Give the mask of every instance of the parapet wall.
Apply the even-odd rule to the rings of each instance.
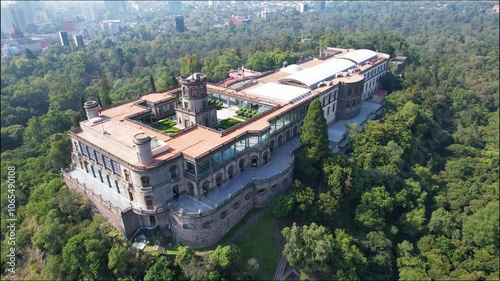
[[[132,230],[133,226],[131,225],[125,227],[124,222],[121,211],[111,206],[112,205],[98,195],[93,193],[92,189],[88,189],[83,185],[79,183],[75,179],[71,178],[67,173],[63,173],[63,178],[67,186],[72,190],[77,192],[83,196],[95,206],[103,216],[105,216],[110,224],[117,229],[120,233],[126,237],[129,237],[136,229]]]
[[[219,240],[253,208],[262,208],[267,207],[272,198],[287,191],[292,183],[293,171],[293,165],[291,165],[280,173],[266,180],[258,181],[252,183],[245,187],[238,193],[218,207],[210,211],[198,214],[181,214],[174,212],[169,213],[172,228],[175,234],[177,242],[197,248],[210,246]]]

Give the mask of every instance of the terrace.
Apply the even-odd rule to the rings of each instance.
[[[300,140],[296,137],[283,145],[275,149],[268,164],[260,168],[249,168],[207,195],[199,199],[196,199],[188,195],[183,195],[177,200],[169,203],[169,208],[173,211],[180,212],[181,208],[186,213],[196,214],[209,211],[226,202],[231,196],[240,191],[252,183],[266,181],[275,176],[280,174],[293,164],[294,158],[292,152],[300,146]]]

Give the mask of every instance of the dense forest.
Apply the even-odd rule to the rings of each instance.
[[[363,280],[428,280],[432,279],[499,280],[499,274],[499,35],[498,14],[489,13],[493,2],[336,2],[326,12],[281,14],[271,21],[256,21],[250,25],[230,26],[218,29],[204,25],[184,33],[157,34],[154,26],[139,26],[111,40],[97,40],[84,49],[53,47],[42,54],[1,58],[1,92],[2,254],[10,248],[7,216],[10,195],[15,194],[16,214],[16,274],[7,273],[9,256],[1,255],[2,277],[8,279],[36,279],[213,280],[252,279],[256,269],[250,265],[242,269],[238,260],[242,251],[234,246],[220,246],[204,256],[183,247],[175,259],[157,254],[139,254],[99,215],[92,215],[92,206],[64,185],[59,170],[69,165],[71,147],[66,131],[76,126],[82,118],[82,101],[99,97],[105,105],[137,97],[141,93],[176,86],[176,77],[189,71],[189,54],[193,53],[195,69],[204,72],[212,82],[223,79],[230,68],[244,67],[261,71],[273,69],[306,57],[317,55],[320,47],[366,48],[409,57],[410,63],[401,79],[391,75],[382,83],[390,92],[382,119],[368,122],[361,133],[356,126],[351,127],[352,154],[332,155],[313,146],[324,147],[325,141],[310,141],[310,133],[321,137],[324,124],[313,101],[306,118],[310,125],[300,133],[304,147],[298,154],[297,179],[290,192],[273,200],[269,212],[288,224],[282,232],[285,241],[283,254],[304,278]],[[7,174],[15,168],[15,189],[8,188]]]

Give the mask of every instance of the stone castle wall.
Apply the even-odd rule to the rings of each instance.
[[[133,220],[128,219],[126,220],[123,219],[121,211],[112,207],[106,200],[93,193],[92,190],[86,188],[73,179],[68,175],[63,173],[63,178],[67,186],[72,190],[77,192],[83,196],[95,206],[103,216],[105,216],[111,225],[114,227],[121,233],[127,237],[127,232],[130,232],[133,225],[131,224]],[[127,227],[123,224],[126,223]]]
[[[218,207],[206,212],[198,214],[186,213],[181,214],[174,212],[170,212],[170,223],[178,242],[195,248],[206,247],[211,245],[219,240],[253,208],[262,208],[267,206],[272,198],[287,191],[292,183],[293,171],[293,165],[291,165],[285,170],[268,180],[250,184],[241,190],[231,198]]]

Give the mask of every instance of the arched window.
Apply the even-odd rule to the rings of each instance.
[[[231,165],[228,170],[228,175],[229,179],[232,179],[234,175],[234,166]]]
[[[151,196],[146,196],[145,199],[146,205],[148,210],[149,209],[154,209],[153,197]]]
[[[245,195],[245,200],[247,201],[251,198],[252,194],[252,192],[250,192]]]
[[[346,103],[346,109],[350,109],[350,103],[348,100]]]
[[[187,87],[183,87],[182,89],[183,97],[187,97]]]
[[[204,193],[204,195],[207,195],[209,191],[209,183],[208,181],[204,181],[202,186]]]
[[[124,170],[124,173],[125,179],[127,182],[130,181],[130,176],[128,170]]]
[[[294,126],[292,131],[292,135],[295,137],[297,134],[297,126]]]
[[[142,176],[144,177],[141,177],[141,182],[143,187],[148,187],[152,186],[150,184],[150,178],[146,176]]]
[[[174,195],[179,194],[179,192],[178,185],[174,185],[172,189],[172,191]]]
[[[239,162],[239,171],[242,172],[244,171],[245,164],[245,160],[243,159],[242,158]]]
[[[265,153],[264,151],[263,158],[263,163],[264,165],[268,163],[268,161],[269,155],[267,151]]]
[[[258,164],[258,156],[252,156],[251,161],[251,166],[252,168],[256,168]]]
[[[197,98],[197,93],[198,95],[197,89],[194,87],[193,87],[189,89],[191,98]]]
[[[190,182],[187,183],[190,196],[194,197],[194,185]]]
[[[171,168],[170,166],[170,171],[171,177],[172,179],[176,179],[177,177],[177,166],[172,166]]]
[[[287,142],[290,138],[290,132],[291,131],[287,130],[285,135],[286,137]]]
[[[272,152],[274,150],[275,142],[274,140],[271,140],[270,145],[270,151]]]
[[[217,187],[220,187],[222,184],[222,174],[220,173],[218,173],[216,177],[216,183]]]

